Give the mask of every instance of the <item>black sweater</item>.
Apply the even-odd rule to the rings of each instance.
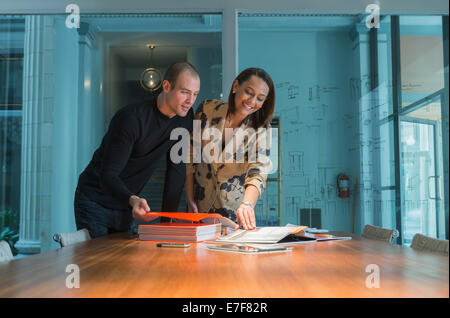
[[[161,113],[156,105],[156,99],[153,100],[127,106],[118,111],[113,118],[99,148],[95,152],[91,161],[79,177],[78,188],[92,200],[107,208],[119,210],[129,208],[129,196],[139,194],[153,173],[156,163],[161,156],[166,155],[167,166],[163,197],[162,211],[177,211],[185,180],[185,163],[174,164],[170,159],[170,148],[179,140],[170,140],[171,131],[180,126],[192,132],[193,114],[192,108],[185,117],[175,116],[170,118]]]

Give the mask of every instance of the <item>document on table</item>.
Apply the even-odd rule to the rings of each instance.
[[[332,235],[324,234],[305,233],[307,226],[285,226],[283,227],[260,227],[253,230],[245,230],[239,229],[225,236],[220,237],[214,242],[221,243],[253,243],[276,244],[276,243],[283,244],[302,244],[310,242],[337,240],[351,240],[351,237],[340,237]]]
[[[258,227],[253,230],[244,230],[240,229],[233,232],[225,236],[221,237],[216,240],[218,242],[247,243],[271,243],[273,244],[278,242],[290,234],[298,233],[306,228],[306,226],[301,226],[297,227]]]
[[[208,250],[230,252],[250,254],[270,253],[277,252],[287,252],[292,251],[292,248],[284,246],[277,244],[244,244],[238,243],[234,244],[227,243],[223,244],[211,244],[207,245]]]

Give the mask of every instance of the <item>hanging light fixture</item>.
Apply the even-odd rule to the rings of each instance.
[[[144,70],[140,77],[140,83],[143,88],[148,91],[153,92],[159,89],[162,83],[162,77],[161,73],[158,69],[151,67],[151,63],[153,55],[153,50],[155,49],[155,45],[147,45],[150,50],[150,67]]]

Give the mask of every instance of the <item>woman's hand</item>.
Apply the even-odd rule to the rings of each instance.
[[[244,230],[252,230],[256,228],[255,215],[254,208],[249,205],[242,203],[238,209],[236,213],[237,219],[237,223],[241,226],[242,226]]]
[[[187,205],[188,209],[188,212],[191,213],[196,213],[200,212],[198,210],[197,203],[196,205],[195,201],[188,201]]]

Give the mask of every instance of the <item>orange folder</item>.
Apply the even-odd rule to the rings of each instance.
[[[151,215],[161,217],[168,217],[166,218],[185,220],[195,222],[199,222],[204,219],[207,218],[217,218],[220,222],[220,219],[224,217],[223,216],[219,214],[215,213],[194,213],[174,212],[148,212],[150,213],[146,213],[146,215]]]

